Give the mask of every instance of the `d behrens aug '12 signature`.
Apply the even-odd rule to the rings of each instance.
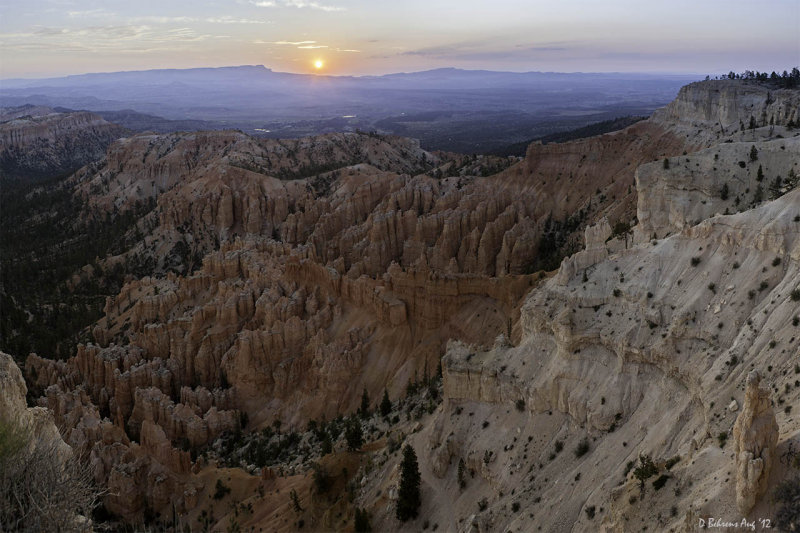
[[[702,529],[720,528],[750,530],[754,531],[758,529],[772,529],[772,523],[771,519],[765,518],[761,518],[750,520],[743,518],[739,521],[734,521],[718,518],[699,518],[699,528]]]

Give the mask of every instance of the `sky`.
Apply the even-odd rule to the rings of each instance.
[[[415,71],[443,67],[516,71],[692,73],[716,75],[733,70],[784,70],[800,64],[800,0],[412,0],[84,0],[0,0],[0,78],[35,78],[92,72],[262,64],[277,71],[339,75],[360,75]]]

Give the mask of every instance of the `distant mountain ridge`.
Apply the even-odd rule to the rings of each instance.
[[[262,65],[235,67],[155,70],[86,74],[38,80],[3,80],[0,84],[0,106],[17,106],[27,104],[102,112],[128,110],[175,120],[197,120],[214,123],[202,128],[234,128],[274,137],[298,137],[341,131],[376,131],[420,138],[425,148],[465,152],[481,152],[544,135],[626,115],[647,115],[672,100],[681,86],[697,77],[618,73],[565,73],[472,71],[451,68],[377,76],[333,76],[276,72]],[[438,118],[409,127],[393,117],[438,112]],[[342,123],[332,129],[332,118]],[[383,127],[378,122],[392,117]]]

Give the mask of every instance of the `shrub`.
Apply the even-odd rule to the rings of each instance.
[[[612,230],[612,236],[617,236],[626,234],[630,232],[631,230],[630,224],[627,222],[621,220],[616,222]]]
[[[658,469],[652,459],[647,455],[641,455],[639,458],[640,466],[636,467],[633,472],[635,478],[639,480],[641,485],[644,486],[644,481],[649,478],[658,473]]]
[[[692,257],[691,260],[691,264],[694,268],[695,267],[700,264],[701,260],[701,258],[699,257]]]
[[[222,499],[231,492],[231,489],[223,483],[221,479],[217,479],[215,487],[215,492],[212,499],[218,500]]]
[[[624,475],[628,476],[627,475],[635,465],[634,461],[628,461],[625,468]]]
[[[718,441],[720,448],[723,448],[727,442],[728,436],[727,432],[720,432],[718,435]]]
[[[372,531],[369,514],[366,509],[363,509],[356,507],[355,512],[354,524],[354,528],[355,532],[360,533],[367,533]]]
[[[776,526],[782,530],[787,531],[797,531],[800,526],[800,477],[795,476],[794,478],[786,480],[779,484],[774,493],[774,499],[777,503],[782,504],[778,509],[775,516]]]
[[[790,297],[792,301],[800,301],[800,288],[796,288],[790,293]]]
[[[779,257],[775,257],[772,262],[772,266],[774,267],[780,265],[781,263],[781,258]]]
[[[586,454],[590,449],[590,444],[587,438],[583,438],[577,446],[574,451],[575,457],[579,458]]]
[[[516,402],[516,409],[521,412],[524,411],[525,407],[525,400],[523,399],[518,399]]]
[[[668,470],[672,470],[670,469],[681,460],[680,456],[674,456],[666,462],[665,467]]]
[[[312,464],[314,486],[318,494],[325,494],[330,488],[332,483],[332,479],[324,467],[317,463]]]
[[[716,293],[716,287],[714,283],[710,283],[708,286],[708,288],[712,293]]]
[[[585,512],[588,519],[591,520],[595,517],[596,512],[596,508],[593,504],[592,506],[588,506],[585,508]]]
[[[478,505],[479,511],[483,511],[487,509],[488,507],[488,501],[486,497],[483,497],[478,503]]]
[[[559,440],[557,440],[554,444],[554,448],[556,453],[560,453],[563,449],[563,442]]]
[[[388,396],[388,392],[385,388],[383,397],[381,402],[379,408],[381,415],[385,417],[390,414],[392,408],[392,404]]]
[[[669,169],[670,167],[669,160],[668,158],[664,158],[663,163],[662,165],[664,169]]]
[[[653,486],[655,490],[659,490],[663,488],[670,476],[669,476],[665,474],[660,475],[654,482],[653,480]]]
[[[75,455],[65,460],[56,441],[42,440],[32,440],[29,431],[13,422],[0,420],[0,531],[63,531],[67,525],[74,525],[76,513],[90,517],[101,495],[94,483],[92,470]]]
[[[290,498],[292,502],[293,509],[296,513],[300,514],[303,510],[300,504],[298,495],[295,489],[290,490]]]
[[[362,418],[367,418],[370,412],[369,405],[370,405],[368,392],[365,387],[362,394],[361,403],[359,410],[359,413]]]
[[[516,502],[513,502],[511,508],[514,513],[518,512],[520,508],[520,504],[518,501],[514,501]]]
[[[345,437],[349,451],[356,451],[363,445],[363,431],[360,423],[357,419],[353,418],[349,422],[345,433]]]

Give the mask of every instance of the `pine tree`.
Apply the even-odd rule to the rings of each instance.
[[[362,418],[366,418],[369,414],[369,397],[366,388],[364,388],[362,395],[361,401],[361,405],[359,409],[359,412]]]
[[[756,178],[758,182],[761,182],[763,180],[764,176],[762,165],[759,165],[757,172],[757,176]]]
[[[403,459],[401,463],[401,476],[398,494],[396,513],[397,519],[404,522],[418,516],[419,508],[421,506],[420,489],[421,476],[419,471],[416,453],[410,445],[406,445],[403,450]]]
[[[755,146],[756,145],[752,145],[751,148],[749,156],[751,162],[752,161],[756,161],[758,158],[758,151]]]
[[[297,490],[292,489],[290,493],[290,496],[292,503],[294,511],[299,514],[303,511],[303,509],[300,504],[298,495],[296,491]]]
[[[366,533],[372,531],[371,525],[369,519],[369,515],[366,509],[361,509],[356,507],[355,511],[354,526],[354,530],[358,533],[362,532]]]
[[[457,474],[459,486],[463,490],[466,486],[466,476],[465,474],[466,470],[466,466],[462,457],[459,461]]]
[[[329,432],[325,431],[323,437],[321,440],[321,446],[320,451],[322,455],[325,455],[331,453],[333,447],[331,438]]]
[[[345,432],[345,437],[349,451],[356,451],[363,445],[363,433],[361,424],[356,418],[351,418]]]
[[[385,388],[383,397],[379,407],[380,413],[384,418],[390,414],[392,408],[392,404],[388,396],[387,390]]]

